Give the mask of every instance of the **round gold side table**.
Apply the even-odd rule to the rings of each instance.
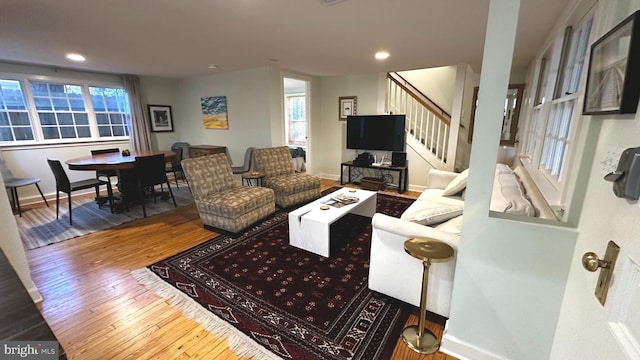
[[[253,172],[248,172],[244,173],[241,175],[243,183],[245,183],[249,186],[253,186],[252,180],[255,180],[255,185],[258,186],[262,186],[265,175],[263,172],[255,171],[251,171]]]
[[[418,353],[427,354],[431,354],[437,351],[439,347],[439,341],[435,335],[425,327],[429,268],[432,262],[444,262],[450,260],[454,254],[454,249],[446,243],[434,239],[426,238],[412,238],[404,241],[404,248],[407,253],[413,257],[423,262],[423,271],[420,306],[420,316],[418,325],[412,325],[405,328],[402,333],[403,342],[410,348]]]

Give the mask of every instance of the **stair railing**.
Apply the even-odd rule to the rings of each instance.
[[[436,168],[445,169],[448,158],[447,156],[451,116],[444,110],[397,73],[388,73],[387,102],[387,112],[395,114],[406,114],[405,129],[407,133],[407,144],[413,148],[422,157]]]

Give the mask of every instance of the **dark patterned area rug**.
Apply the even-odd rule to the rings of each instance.
[[[144,268],[131,272],[136,279],[161,296],[171,300],[171,305],[181,309],[186,316],[200,322],[208,331],[228,337],[230,348],[239,355],[257,359],[389,359],[410,311],[402,302],[370,292],[367,285],[371,230],[371,219],[356,215],[347,215],[331,227],[332,251],[330,258],[325,258],[288,245],[287,212],[281,211],[237,238],[221,235],[193,248]],[[414,200],[378,194],[377,211],[398,217]]]

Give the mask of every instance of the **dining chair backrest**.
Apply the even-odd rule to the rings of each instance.
[[[172,144],[171,149],[172,149],[175,147],[180,147],[182,150],[182,155],[180,159],[180,161],[184,159],[189,158],[189,150],[190,144],[186,142],[177,142]]]
[[[233,174],[240,174],[244,173],[249,172],[251,168],[253,155],[254,147],[248,147],[245,152],[244,160],[242,165],[238,166],[232,166],[232,170]]]
[[[135,169],[140,183],[143,187],[150,186],[167,182],[164,154],[153,155],[135,158]]]
[[[55,178],[57,191],[61,191],[69,193],[71,191],[71,187],[69,179],[61,164],[59,160],[55,160],[47,159],[47,161],[53,173]]]
[[[181,164],[183,149],[181,146],[177,146],[175,145],[171,147],[171,151],[175,153],[176,154],[171,160],[171,164],[174,169],[179,169],[181,165]]]
[[[109,149],[101,149],[91,150],[91,155],[95,155],[109,153],[118,153],[120,152],[119,148],[111,148]]]
[[[6,164],[4,159],[1,156],[0,159],[0,170],[3,180],[7,180],[9,179],[16,178]]]

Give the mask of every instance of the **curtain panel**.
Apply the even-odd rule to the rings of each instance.
[[[130,107],[131,120],[128,125],[130,134],[131,148],[137,151],[142,151],[151,150],[151,143],[144,110],[140,88],[140,82],[138,77],[134,75],[123,75],[124,88],[128,96]]]

